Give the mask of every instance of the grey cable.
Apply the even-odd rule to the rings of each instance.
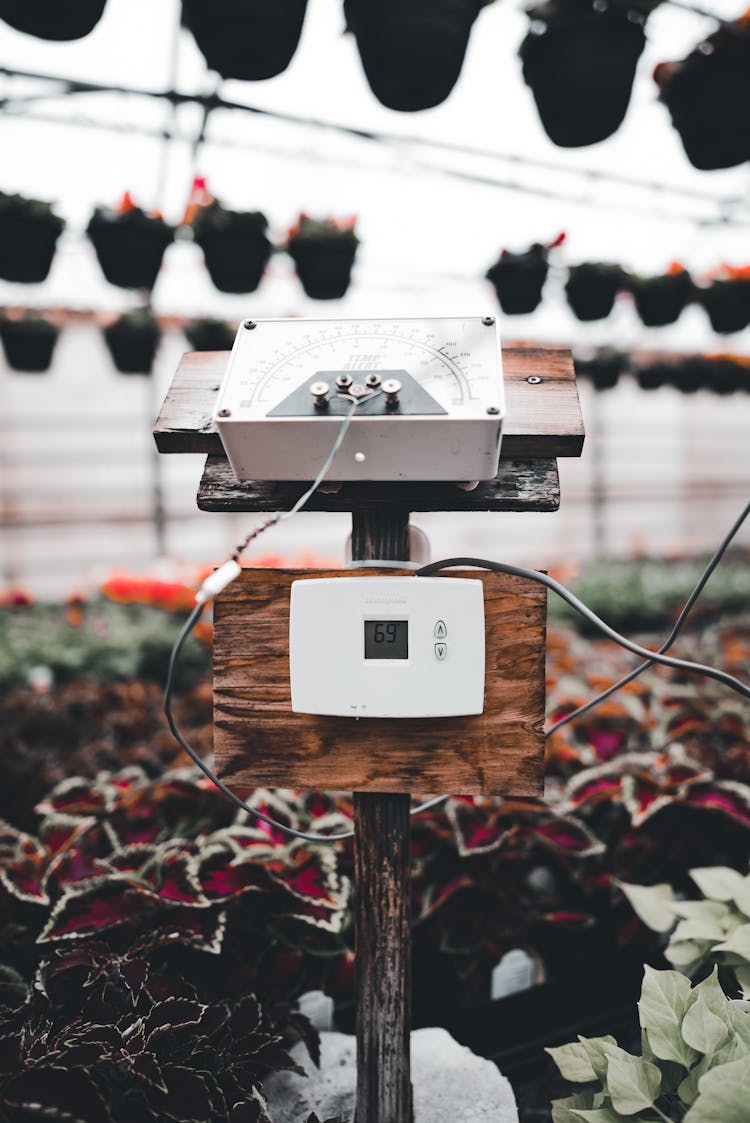
[[[728,532],[709,562],[687,600],[666,640],[659,649],[659,654],[665,654],[674,643],[695,603],[701,594],[710,577],[718,565],[727,549],[750,513],[750,501]],[[545,736],[549,736],[576,718],[588,712],[633,680],[643,672],[654,665],[655,659],[649,658],[605,690],[557,721],[545,732]]]

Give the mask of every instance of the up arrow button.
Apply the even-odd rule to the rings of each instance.
[[[440,620],[436,623],[434,630],[434,635],[436,639],[445,639],[447,635],[447,629],[444,621]]]

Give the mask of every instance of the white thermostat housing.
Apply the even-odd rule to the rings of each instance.
[[[497,472],[505,410],[500,342],[494,316],[385,319],[284,319],[246,320],[240,325],[212,419],[238,480],[312,480],[324,464],[353,400],[358,400],[356,412],[326,477],[331,481],[468,481],[493,479]]]
[[[355,718],[430,718],[482,714],[484,706],[485,658],[485,629],[483,585],[479,578],[361,577],[299,579],[291,584],[289,648],[292,711]]]

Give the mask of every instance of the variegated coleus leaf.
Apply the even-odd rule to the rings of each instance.
[[[23,832],[6,829],[3,833],[3,852],[0,858],[0,885],[12,896],[19,900],[33,904],[46,905],[49,901],[45,886],[45,881],[49,859],[48,851],[36,838]]]
[[[52,815],[67,815],[83,817],[93,816],[97,817],[110,811],[115,804],[115,795],[105,786],[99,787],[96,782],[82,777],[70,777],[57,784],[45,799],[36,806],[36,813],[43,816]]]
[[[226,912],[212,908],[200,909],[181,907],[163,909],[156,924],[150,931],[146,930],[132,948],[133,953],[146,954],[158,948],[179,945],[188,945],[194,949],[216,955],[221,953],[226,929],[227,919]]]
[[[348,884],[339,877],[335,850],[322,846],[312,847],[301,840],[296,840],[288,847],[283,855],[266,861],[265,866],[275,883],[298,899],[318,908],[334,911],[342,910],[346,904]]]
[[[90,937],[127,923],[137,923],[139,927],[147,925],[159,908],[159,901],[157,896],[142,886],[122,876],[109,875],[96,878],[70,888],[62,895],[53,908],[47,923],[38,938],[39,943],[78,939]]]
[[[500,849],[504,844],[523,845],[536,841],[572,857],[587,857],[602,851],[603,846],[582,823],[572,818],[557,814],[542,800],[526,800],[470,801],[464,799],[450,801],[448,812],[455,829],[461,857],[490,852]]]
[[[3,1090],[2,1097],[6,1108],[62,1123],[109,1123],[109,1114],[102,1096],[85,1069],[60,1067],[44,1063],[39,1063],[26,1067],[8,1081]]]

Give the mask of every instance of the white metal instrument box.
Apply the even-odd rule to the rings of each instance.
[[[467,481],[492,479],[497,473],[505,408],[500,341],[494,316],[476,317],[335,320],[299,319],[246,321],[240,326],[218,398],[213,420],[238,480],[312,480],[323,467],[354,400],[358,405],[326,477],[332,481]]]

